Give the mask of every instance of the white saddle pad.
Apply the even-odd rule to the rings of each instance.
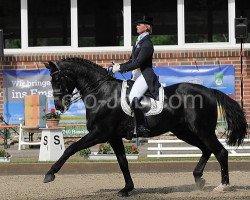
[[[151,103],[151,107],[150,110],[144,115],[147,116],[156,115],[161,113],[163,109],[164,99],[164,90],[162,86],[159,89],[159,101],[156,100],[152,98],[150,98]],[[123,81],[122,85],[121,96],[121,106],[123,111],[128,115],[133,117],[133,114],[131,109],[126,100],[126,93],[127,89],[129,86],[127,85],[127,81]]]

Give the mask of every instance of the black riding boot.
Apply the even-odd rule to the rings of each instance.
[[[136,123],[136,127],[137,137],[149,137],[149,136],[151,132],[148,127],[147,124],[145,116],[142,110],[142,105],[140,103],[138,98],[136,96],[132,101],[131,105],[131,109],[133,110]]]

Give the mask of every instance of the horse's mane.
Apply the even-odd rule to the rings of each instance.
[[[71,62],[78,62],[76,63],[87,65],[87,66],[92,68],[92,69],[96,70],[100,73],[105,75],[107,74],[107,70],[102,67],[102,66],[95,63],[89,60],[77,57],[73,57],[71,58],[66,58],[62,59],[62,61]]]

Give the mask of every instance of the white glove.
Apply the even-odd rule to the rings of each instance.
[[[114,64],[112,70],[113,73],[119,72],[120,70],[120,64]]]

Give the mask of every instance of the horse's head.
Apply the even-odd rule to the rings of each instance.
[[[75,84],[74,77],[71,77],[67,71],[67,70],[60,66],[60,62],[47,62],[49,63],[44,63],[46,67],[46,68],[50,70],[51,81],[53,92],[55,107],[56,109],[61,111],[62,113],[66,111],[70,105],[72,94],[75,88]]]

